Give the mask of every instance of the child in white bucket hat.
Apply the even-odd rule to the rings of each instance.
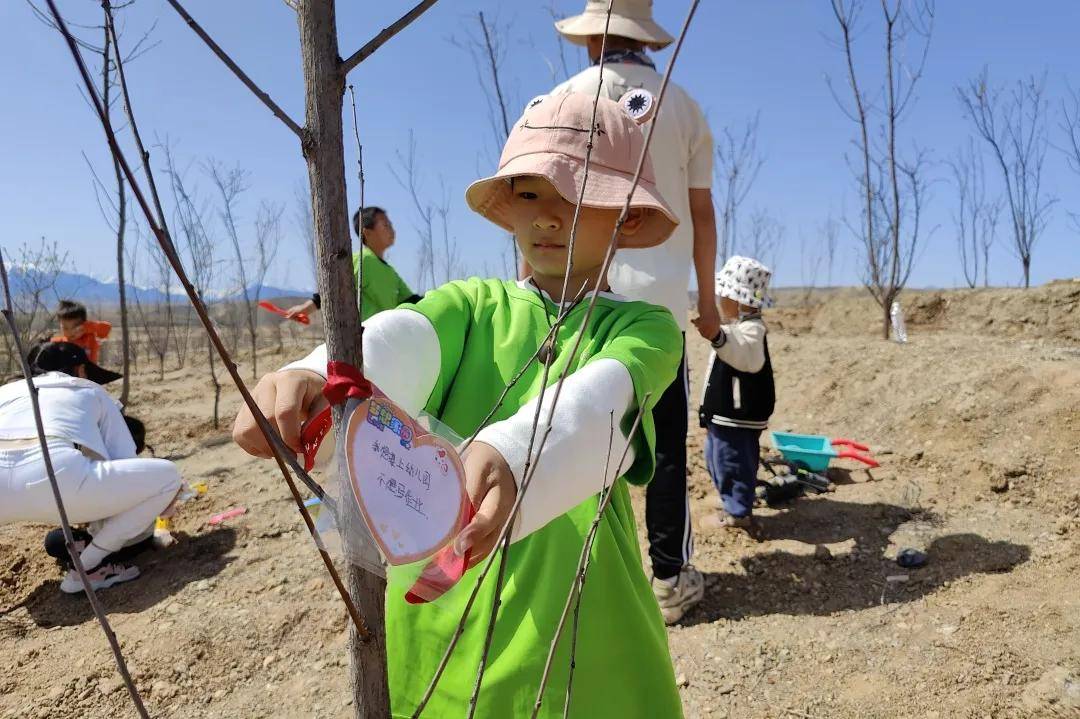
[[[720,312],[724,323],[712,342],[713,349],[699,413],[700,425],[708,430],[704,455],[710,475],[720,494],[723,510],[720,522],[723,527],[746,529],[751,527],[761,432],[766,428],[775,405],[775,387],[764,322],[761,313],[762,308],[772,304],[767,292],[771,271],[757,260],[733,255],[716,276],[716,292],[720,299]]]
[[[536,436],[548,435],[513,528],[501,595],[476,716],[518,717],[531,715],[549,649],[576,575],[577,562],[597,512],[606,459],[630,449],[620,477],[607,477],[611,499],[594,540],[587,586],[582,594],[575,657],[576,672],[569,717],[682,717],[682,711],[661,613],[642,567],[628,485],[648,483],[655,467],[653,406],[678,372],[680,331],[668,309],[610,294],[601,266],[628,194],[631,208],[616,238],[620,248],[652,247],[666,240],[678,222],[657,190],[649,162],[632,194],[632,178],[645,141],[634,119],[648,99],[635,90],[620,103],[601,98],[597,106],[587,184],[584,163],[593,117],[593,95],[575,94],[536,98],[513,127],[495,174],[472,184],[465,195],[471,208],[513,234],[534,275],[522,282],[475,278],[434,288],[415,304],[383,312],[364,322],[364,375],[414,417],[423,409],[462,436],[472,435],[495,406],[495,421],[480,431],[464,458],[467,488],[478,515],[454,540],[454,547],[475,565],[493,551],[527,467],[534,415],[546,419],[555,393],[549,389],[538,409],[538,392],[569,368],[549,430],[542,420]],[[404,587],[391,575],[387,586],[385,627],[392,716],[413,715],[456,629],[478,572],[475,566],[435,604],[407,604]],[[300,418],[310,416],[325,379],[326,352],[320,347],[307,358],[263,378],[253,394],[289,444],[298,438]],[[468,707],[488,627],[495,586],[491,575],[482,585],[457,647],[425,711],[431,717],[458,716]],[[563,633],[539,716],[564,717],[572,641]],[[552,341],[547,340],[557,316],[575,215],[578,221],[568,293],[601,286],[589,325],[583,323],[590,297],[572,306]],[[249,415],[243,411],[234,426],[234,439],[249,452],[264,457],[268,452]],[[521,378],[497,404],[511,379],[520,371]],[[640,409],[641,427],[628,436]],[[532,359],[540,350],[550,369]]]

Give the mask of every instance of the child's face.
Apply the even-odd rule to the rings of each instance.
[[[82,336],[84,332],[84,324],[83,320],[75,319],[59,319],[62,334],[67,337],[72,339],[76,339]]]
[[[375,218],[372,228],[364,230],[364,236],[365,240],[369,246],[380,251],[384,251],[393,245],[396,237],[394,228],[388,216],[384,213],[378,213]]]
[[[725,296],[720,296],[719,309],[722,320],[726,322],[735,322],[743,315],[751,314],[755,311],[752,307],[741,304],[735,300]]]
[[[510,217],[518,245],[524,257],[535,273],[550,276],[564,277],[575,205],[563,198],[549,181],[540,177],[524,176],[514,178],[511,203]],[[620,214],[618,210],[581,207],[574,247],[574,274],[597,270],[602,266],[614,228]],[[623,234],[632,234],[640,225],[640,213],[634,213],[623,225]]]

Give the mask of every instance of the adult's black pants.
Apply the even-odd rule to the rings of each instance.
[[[646,490],[646,523],[649,542],[649,553],[654,575],[658,580],[676,576],[690,560],[693,548],[687,485],[688,379],[686,361],[686,343],[684,334],[681,360],[677,377],[665,391],[652,412],[656,431],[656,467],[654,475]]]

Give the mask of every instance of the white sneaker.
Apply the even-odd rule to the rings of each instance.
[[[703,575],[691,565],[685,565],[682,569],[675,584],[653,578],[652,583],[653,591],[661,610],[665,623],[669,625],[677,623],[685,614],[688,610],[701,601],[704,595],[705,585]]]
[[[91,586],[95,591],[108,588],[114,585],[136,579],[141,575],[138,567],[134,565],[125,565],[117,563],[108,563],[97,566],[99,567],[88,574]],[[70,570],[60,584],[61,592],[72,594],[84,591],[84,586],[76,570]]]

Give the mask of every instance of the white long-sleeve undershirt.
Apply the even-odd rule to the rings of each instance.
[[[635,406],[634,386],[628,370],[615,359],[599,359],[566,378],[551,423],[551,430],[523,501],[510,540],[521,540],[600,491],[610,438],[612,446],[609,474],[613,474],[628,440],[621,429],[622,421]],[[425,316],[408,308],[381,312],[366,321],[363,342],[365,376],[402,408],[415,417],[425,405],[437,381],[441,365],[440,344],[434,328]],[[495,448],[505,459],[520,489],[524,476],[530,437],[538,399],[534,398],[507,419],[488,425],[476,439]],[[308,356],[282,369],[306,369],[326,377],[326,346],[320,345]],[[547,426],[546,421],[555,393],[554,385],[546,390],[534,447],[534,455]],[[631,466],[634,456],[631,448],[622,469]]]
[[[764,339],[766,334],[766,326],[760,318],[755,317],[724,325],[722,329],[726,339],[722,345],[713,349],[717,358],[738,371],[752,373],[758,372],[764,367],[765,361]]]

